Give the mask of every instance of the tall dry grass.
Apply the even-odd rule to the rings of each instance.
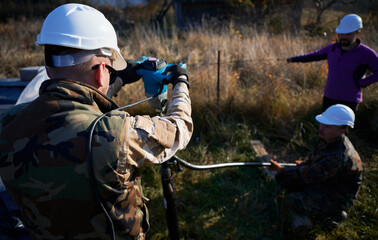
[[[227,25],[215,25],[208,23],[200,27],[183,32],[171,26],[155,27],[137,26],[134,31],[126,30],[119,30],[119,43],[122,53],[126,59],[136,59],[142,56],[156,56],[164,59],[169,63],[186,62],[190,73],[191,89],[194,110],[206,111],[206,106],[210,104],[216,107],[225,106],[237,114],[255,116],[264,121],[289,124],[296,121],[314,107],[318,110],[320,105],[323,89],[327,74],[327,61],[301,64],[286,64],[286,58],[291,56],[305,53],[319,48],[333,41],[336,36],[311,37],[301,34],[294,35],[289,33],[275,34],[270,34],[267,29],[258,29],[253,26],[236,26],[231,22]],[[43,49],[34,45],[38,33],[43,21],[39,19],[28,20],[17,21],[11,20],[7,23],[0,23],[0,77],[18,77],[19,68],[36,65],[43,65]],[[121,106],[144,98],[143,84],[141,82],[127,86],[116,99]],[[368,29],[363,31],[363,39],[365,43],[374,49],[378,49],[378,43],[375,37],[378,32],[374,29]],[[220,51],[220,72],[219,76],[220,88],[220,103],[217,105],[217,65],[218,51]],[[365,98],[370,99],[376,97],[377,87],[373,86],[365,91]],[[148,105],[142,105],[148,112]]]
[[[218,51],[220,51],[220,72],[219,76],[220,88],[220,104],[215,106],[226,106],[238,114],[247,115],[258,114],[262,120],[279,123],[295,121],[313,107],[320,106],[324,86],[327,74],[327,61],[301,64],[287,64],[285,60],[291,56],[305,53],[319,48],[333,41],[336,36],[311,37],[301,34],[294,35],[289,33],[275,34],[270,34],[267,29],[258,29],[253,26],[236,26],[231,22],[227,25],[215,25],[207,23],[200,27],[183,32],[171,26],[155,27],[137,26],[134,31],[127,30],[119,32],[119,43],[122,53],[126,59],[136,59],[143,55],[160,57],[169,63],[186,62],[190,71],[191,93],[194,109],[206,109],[207,104],[217,104],[217,66]],[[18,77],[19,68],[35,65],[43,65],[43,49],[34,45],[38,33],[42,24],[42,19],[26,20],[17,21],[11,20],[7,23],[0,23],[0,77]],[[121,106],[144,98],[143,83],[139,82],[128,86],[120,93],[116,100]],[[363,30],[363,41],[373,49],[378,49],[377,31],[373,28]],[[365,99],[374,99],[377,92],[377,87],[373,86],[365,90]]]
[[[170,63],[186,62],[190,73],[191,94],[195,132],[188,149],[178,154],[189,161],[198,164],[208,164],[220,162],[252,161],[249,139],[259,139],[266,143],[267,151],[273,151],[275,146],[274,138],[281,141],[277,149],[282,157],[287,145],[294,149],[307,148],[312,137],[316,137],[316,129],[312,123],[314,115],[319,113],[327,71],[326,61],[301,64],[287,64],[285,58],[317,49],[331,42],[335,36],[309,37],[303,34],[292,35],[288,33],[270,34],[268,30],[260,29],[250,26],[237,26],[230,25],[215,26],[210,24],[183,32],[171,27],[161,28],[145,27],[136,27],[134,31],[120,31],[119,45],[122,53],[126,59],[136,59],[143,55],[160,57]],[[268,233],[281,239],[280,218],[276,216],[276,198],[274,184],[266,180],[259,169],[248,169],[199,172],[187,170],[176,176],[175,184],[178,197],[179,229],[186,239],[255,239]],[[378,104],[377,99],[378,87],[376,83],[364,90],[364,101],[359,112],[357,126],[357,136],[372,142],[354,142],[364,158],[365,170],[365,184],[361,191],[362,196],[351,214],[351,220],[334,232],[330,238],[328,232],[318,234],[318,239],[353,239],[360,234],[374,236],[374,222],[367,224],[360,224],[361,220],[374,218],[377,211],[370,206],[376,206],[376,134],[378,130]],[[6,24],[0,22],[0,78],[19,77],[19,68],[43,64],[43,49],[33,46],[43,20],[25,20],[19,21],[11,21]],[[149,234],[149,239],[168,239],[167,227],[163,220],[165,216],[162,200],[159,171],[158,166],[146,166],[143,170],[144,187],[145,193],[150,199],[152,229]],[[125,87],[115,100],[120,105],[128,104],[144,98],[143,84],[141,81]],[[376,50],[378,50],[377,33],[376,29],[364,29],[362,38],[364,43]],[[217,54],[219,50],[221,54],[220,73],[220,101],[217,103]],[[133,113],[154,113],[147,103],[127,110]],[[344,226],[349,232],[343,231]]]
[[[0,23],[0,66],[1,64],[0,73],[0,78],[14,78],[19,77],[19,69],[25,67],[43,65],[44,62],[43,49],[36,47],[34,43],[42,25],[43,19],[26,19],[24,18],[18,21],[10,19],[8,23]]]
[[[135,59],[142,55],[155,56],[165,59],[170,63],[186,62],[190,71],[191,95],[193,102],[193,108],[204,110],[207,105],[217,103],[217,65],[218,51],[220,51],[220,106],[226,105],[236,113],[257,115],[265,121],[269,121],[285,123],[295,122],[312,108],[319,110],[328,69],[327,61],[299,64],[286,64],[286,58],[318,49],[332,42],[336,36],[319,37],[314,38],[303,35],[294,35],[287,33],[273,35],[265,30],[258,30],[253,27],[236,27],[230,24],[214,27],[210,25],[184,32],[173,29],[167,31],[157,28],[136,28],[135,32],[121,41],[122,53],[126,58]],[[128,86],[118,98],[119,104],[126,104],[143,98],[143,88],[142,83]],[[365,43],[374,49],[378,49],[378,45],[374,37],[376,30],[365,32],[363,36],[367,39]],[[365,98],[374,98],[377,89],[375,85],[365,91]]]

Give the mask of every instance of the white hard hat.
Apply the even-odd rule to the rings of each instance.
[[[335,31],[339,34],[346,34],[351,33],[360,29],[363,28],[362,20],[358,15],[354,14],[351,14],[344,16],[341,20]]]
[[[330,125],[335,125],[340,126],[347,125],[353,128],[354,126],[355,115],[352,109],[349,107],[345,105],[341,104],[335,104],[337,105],[333,105],[326,109],[323,113],[316,116],[316,120],[319,122],[323,124]]]
[[[99,49],[103,52],[107,49],[112,51],[113,68],[120,71],[126,67],[126,62],[120,53],[117,43],[117,35],[112,25],[101,12],[89,6],[81,4],[71,3],[62,5],[55,9],[46,17],[41,30],[37,37],[36,45],[43,45],[47,44],[67,47],[85,50],[94,50]]]

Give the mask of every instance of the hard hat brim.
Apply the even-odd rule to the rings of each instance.
[[[328,125],[336,125],[334,124],[326,118],[321,114],[318,115],[314,118],[320,123]]]
[[[343,123],[332,121],[325,117],[321,114],[320,114],[315,117],[315,118],[318,122],[326,125],[343,126],[347,125],[352,128],[354,127],[354,124],[353,124],[349,122],[347,123],[343,122]]]
[[[337,27],[335,30],[336,33],[341,34],[347,34],[352,33],[360,29],[361,28],[353,29],[347,28],[349,29],[341,28]]]
[[[126,68],[127,64],[123,57],[119,51],[115,51],[116,53],[116,58],[113,62],[113,64],[112,64],[114,69],[118,71],[122,70]]]

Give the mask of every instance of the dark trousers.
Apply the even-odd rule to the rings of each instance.
[[[324,96],[323,99],[322,110],[323,112],[329,107],[336,104],[341,104],[345,105],[349,107],[355,112],[359,109],[358,108],[359,103],[355,102],[351,102],[338,100],[328,98]]]

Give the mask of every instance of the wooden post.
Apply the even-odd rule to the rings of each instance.
[[[263,144],[258,140],[251,140],[250,143],[252,148],[255,153],[257,158],[262,162],[270,163],[270,158]],[[270,170],[266,168],[264,168],[264,172],[272,179],[274,179],[276,172]]]

